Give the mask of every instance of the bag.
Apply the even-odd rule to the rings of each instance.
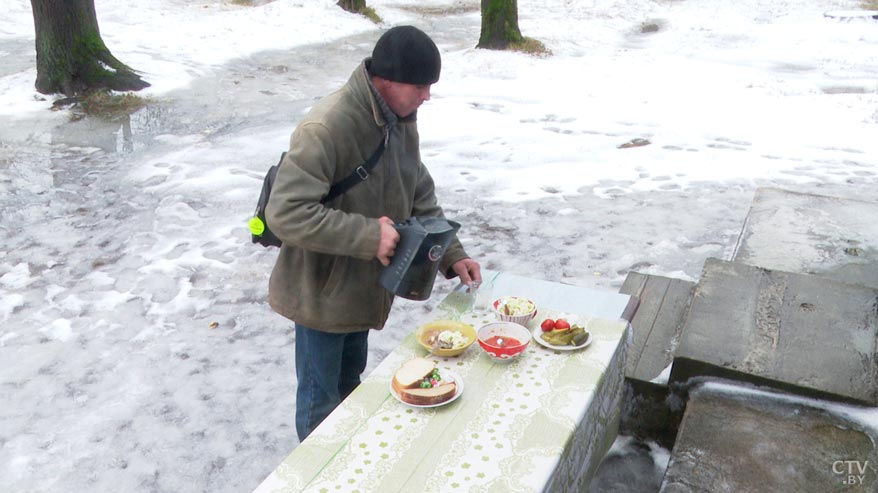
[[[279,163],[269,168],[264,178],[262,188],[253,217],[248,222],[248,229],[250,230],[252,243],[257,243],[265,247],[281,247],[282,241],[272,233],[267,224],[265,217],[265,211],[278,170],[286,154],[282,152]],[[366,180],[382,155],[388,140],[389,134],[385,134],[385,138],[381,142],[378,147],[364,164],[357,167],[350,175],[331,186],[327,195],[319,202],[322,204],[332,200],[359,183]]]
[[[254,215],[248,222],[248,228],[251,233],[251,242],[258,243],[265,247],[280,247],[282,244],[281,240],[274,235],[268,227],[265,218],[265,211],[270,195],[279,167],[287,152],[283,152],[277,165],[271,166],[264,177],[262,189],[259,197]]]

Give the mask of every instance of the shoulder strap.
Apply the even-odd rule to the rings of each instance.
[[[331,186],[327,195],[321,201],[321,203],[326,203],[341,195],[357,184],[367,179],[383,153],[387,142],[387,135],[381,141],[378,147],[368,159],[365,163],[357,167],[350,175]]]

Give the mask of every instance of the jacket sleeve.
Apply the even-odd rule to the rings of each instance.
[[[435,187],[434,182],[425,165],[420,162],[419,171],[419,175],[415,193],[412,216],[445,217],[442,209],[439,205],[435,192]],[[455,236],[440,261],[440,270],[446,278],[450,279],[457,275],[450,267],[458,261],[469,257],[456,236]]]
[[[297,127],[291,138],[290,149],[280,167],[266,209],[266,221],[272,232],[285,243],[296,245],[307,250],[327,254],[348,256],[368,260],[375,257],[380,239],[380,226],[376,219],[337,210],[325,206],[319,202],[329,191],[335,172],[337,160],[336,146],[328,129],[320,123],[308,122]]]

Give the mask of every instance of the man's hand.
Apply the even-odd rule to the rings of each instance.
[[[459,279],[462,284],[469,285],[474,281],[481,281],[482,279],[480,271],[480,264],[471,258],[466,258],[456,262],[452,265],[452,269],[459,277]]]
[[[378,219],[380,226],[380,239],[376,256],[383,266],[389,266],[391,259],[395,253],[395,249],[399,241],[400,236],[394,225],[394,221],[387,216],[383,216]]]

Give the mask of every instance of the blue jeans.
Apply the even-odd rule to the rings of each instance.
[[[354,333],[338,334],[322,332],[296,323],[295,362],[298,382],[296,400],[296,428],[299,440],[303,441],[337,406],[360,382],[360,376],[366,367],[368,351],[368,330]]]

